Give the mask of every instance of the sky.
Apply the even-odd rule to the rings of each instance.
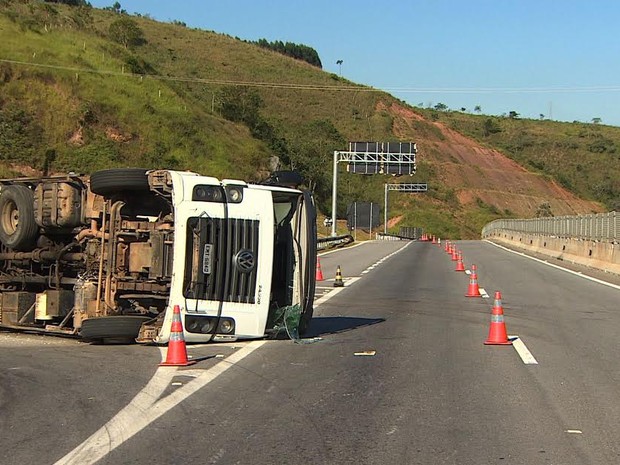
[[[310,46],[318,52],[325,71],[339,74],[351,81],[381,89],[413,105],[428,107],[443,103],[451,109],[472,112],[478,105],[483,114],[500,115],[515,111],[523,118],[589,122],[598,117],[603,124],[620,126],[620,1],[609,0],[269,0],[126,0],[118,2],[129,14],[139,13],[161,21],[183,21],[187,26],[226,34],[246,40],[281,40]],[[112,6],[113,0],[90,0],[94,7]]]

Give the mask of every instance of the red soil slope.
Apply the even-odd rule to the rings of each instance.
[[[399,138],[414,140],[418,146],[418,160],[423,160],[434,166],[439,181],[455,190],[460,203],[464,206],[475,203],[478,199],[503,211],[508,210],[518,217],[532,217],[540,205],[547,202],[555,216],[600,212],[604,210],[600,204],[580,199],[553,181],[535,173],[530,172],[500,152],[482,145],[476,141],[460,134],[438,122],[429,122],[412,110],[393,104],[388,108],[380,103],[377,110],[386,111],[393,117],[393,131]]]

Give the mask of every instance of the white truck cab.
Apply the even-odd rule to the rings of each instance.
[[[135,339],[139,342],[166,343],[169,337],[173,306],[178,305],[181,312],[186,342],[265,337],[277,324],[283,308],[296,306],[301,314],[299,328],[303,333],[312,318],[316,255],[316,213],[312,197],[308,192],[292,187],[283,173],[266,184],[251,184],[237,180],[222,180],[189,172],[129,168],[99,171],[88,177],[74,175],[42,178],[0,180],[0,326],[77,335],[87,339]]]

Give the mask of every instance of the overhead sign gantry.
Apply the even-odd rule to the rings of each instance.
[[[347,172],[358,174],[389,174],[395,176],[416,174],[416,163],[417,145],[412,142],[349,142],[348,151],[334,151],[333,168],[332,213],[331,235],[336,236],[337,172],[338,162],[347,162]]]
[[[394,191],[414,193],[422,192],[426,192],[428,189],[427,183],[395,183],[393,184],[385,184],[384,203],[384,234],[387,234],[388,210],[388,191]]]

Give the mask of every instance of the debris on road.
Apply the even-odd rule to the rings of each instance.
[[[376,352],[375,350],[366,350],[368,351],[356,352],[355,351],[354,356],[373,356],[377,353]]]

